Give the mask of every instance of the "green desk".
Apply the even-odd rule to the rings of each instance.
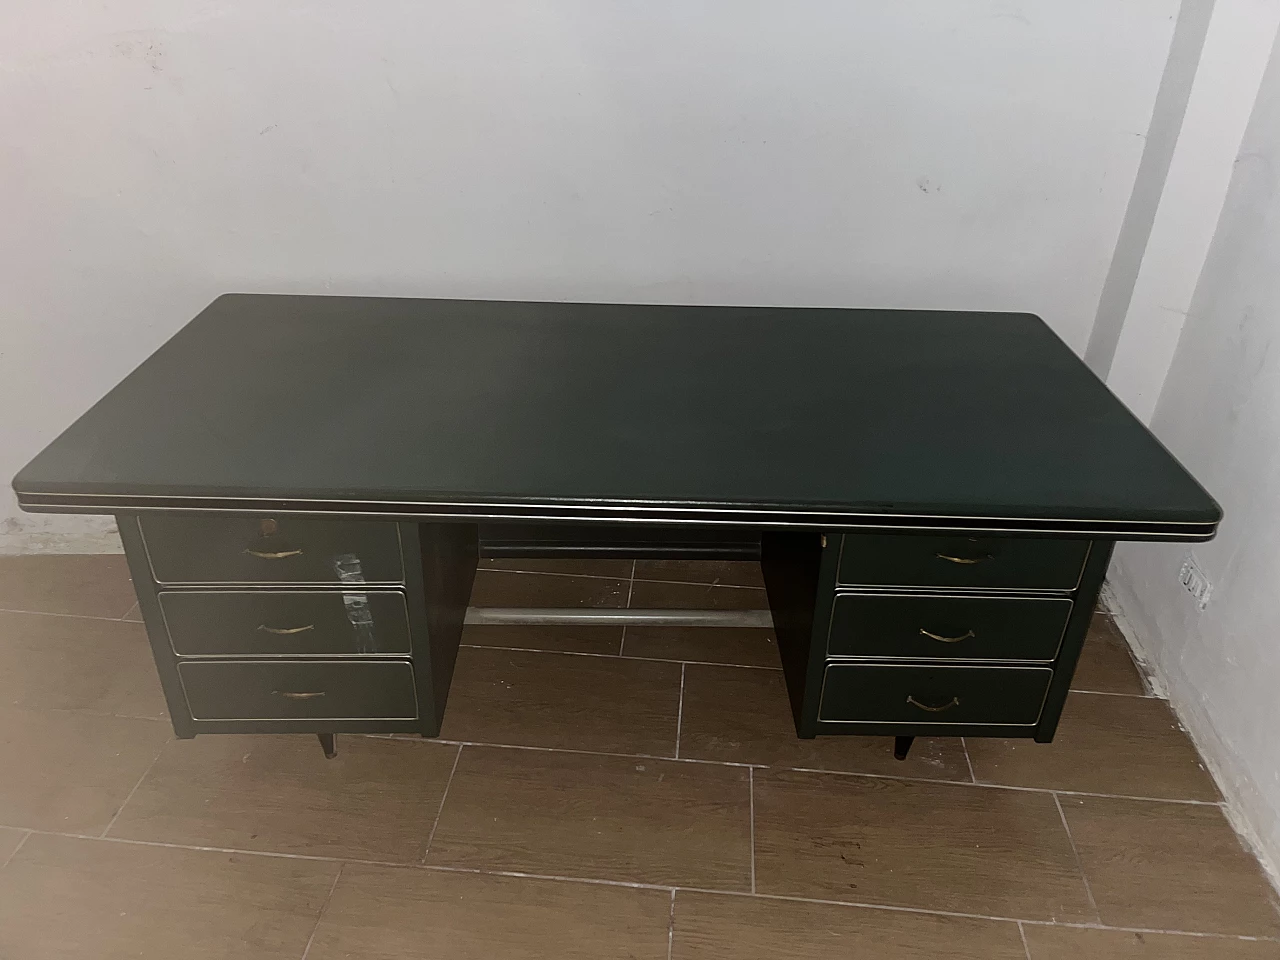
[[[894,735],[903,754],[915,734],[1052,738],[1115,541],[1210,539],[1221,512],[1208,494],[1037,317],[1021,314],[226,295],[215,301],[20,471],[13,484],[24,510],[116,515],[176,733],[314,732],[331,752],[334,732],[438,732],[479,555],[759,558],[799,735]],[[646,611],[649,622],[722,622],[711,612]]]

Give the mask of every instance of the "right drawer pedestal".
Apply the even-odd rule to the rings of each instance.
[[[772,534],[763,540],[764,572],[798,734],[803,737],[834,734],[986,736],[1052,738],[1109,559],[1112,542],[1068,538],[830,533],[823,537],[800,534]]]

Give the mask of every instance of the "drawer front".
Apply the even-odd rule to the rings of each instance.
[[[1089,541],[1021,538],[984,538],[845,534],[838,572],[839,583],[852,585],[1054,589],[1069,590],[1076,588],[1090,547]]]
[[[215,583],[277,583],[300,584],[401,583],[404,578],[398,530],[393,522],[333,521],[291,518],[243,518],[223,517],[144,517],[139,522],[154,576],[160,584]]]
[[[417,719],[417,707],[412,664],[407,661],[222,661],[183,661],[177,666],[193,717],[197,720],[298,720]]]
[[[900,723],[1034,725],[1039,717],[1053,672],[1050,668],[931,666],[887,666],[856,664],[827,664],[819,710],[819,721]]]
[[[967,660],[1015,660],[1052,661],[1057,653],[1073,604],[1069,598],[1046,599],[909,595],[843,594],[836,596],[827,653],[834,656],[901,658],[955,658]]]
[[[158,596],[174,653],[184,656],[329,655],[409,654],[411,649],[406,602],[400,591],[255,591],[162,591]]]

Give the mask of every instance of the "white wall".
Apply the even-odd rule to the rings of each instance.
[[[1084,347],[1131,187],[1174,25],[1177,0],[790,0],[454,0],[450,2],[195,0],[48,0],[0,5],[0,130],[0,289],[4,293],[0,370],[0,473],[4,479],[216,294],[227,290],[1012,309],[1038,311],[1078,350]],[[86,521],[22,516],[10,498],[0,502],[0,546],[97,548]]]
[[[1274,873],[1280,865],[1280,554],[1280,44],[1273,53],[1234,171],[1220,221],[1152,420],[1153,430],[1224,505],[1225,517],[1218,539],[1191,550],[1214,585],[1208,607],[1201,613],[1176,580],[1186,545],[1120,545],[1112,569],[1112,588],[1139,649],[1150,660],[1185,724],[1199,741],[1246,832],[1254,837]]]
[[[1189,7],[1213,6],[1179,133],[1163,183],[1151,231],[1133,282],[1123,324],[1112,344],[1114,352],[1107,365],[1109,385],[1140,419],[1149,422],[1175,351],[1219,218],[1236,156],[1267,64],[1280,18],[1279,0],[1186,0]],[[1097,350],[1104,319],[1100,313],[1086,355],[1099,370]]]

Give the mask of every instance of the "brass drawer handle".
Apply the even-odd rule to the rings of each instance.
[[[968,630],[963,635],[950,637],[936,634],[929,631],[921,627],[919,633],[929,638],[939,642],[948,643],[957,643],[969,639],[975,638],[977,636],[972,629]]]
[[[263,551],[248,547],[244,552],[253,556],[264,559],[282,559],[300,555],[304,552],[301,548],[297,549],[278,551]]]
[[[958,564],[967,565],[977,564],[993,558],[989,555],[976,558],[967,558],[944,554],[939,552],[934,555],[938,558]]]
[[[906,699],[907,703],[925,711],[936,713],[946,711],[960,705],[960,701],[958,697],[953,697],[950,702],[939,706],[934,706],[923,703],[917,700],[909,694]]]
[[[322,691],[318,692],[297,692],[273,691],[274,694],[290,699],[297,700],[308,700],[325,696],[326,692]]]
[[[302,626],[290,628],[281,628],[271,627],[261,623],[256,629],[275,635],[292,635],[314,630],[315,628],[314,624],[309,624]]]

